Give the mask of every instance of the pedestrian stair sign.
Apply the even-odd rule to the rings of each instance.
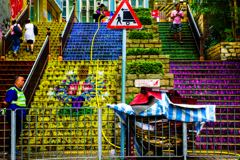
[[[142,25],[137,17],[128,1],[129,0],[123,0],[120,4],[115,13],[111,19],[107,26],[108,29],[141,29],[142,27]]]

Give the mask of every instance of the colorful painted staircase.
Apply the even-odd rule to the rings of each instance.
[[[187,22],[182,22],[182,36],[183,44],[177,43],[175,43],[175,37],[174,39],[173,28],[170,34],[170,29],[171,23],[167,22],[160,22],[159,25],[159,37],[161,41],[162,39],[162,51],[164,55],[170,55],[170,60],[199,60],[199,53],[196,47],[192,33],[189,27]],[[179,40],[179,32],[178,34],[178,42]]]
[[[72,30],[68,39],[67,44],[63,52],[63,60],[91,60],[91,46],[94,35],[98,27],[98,23],[74,23]],[[107,29],[106,25],[108,24],[104,23],[101,23],[99,29],[99,30],[94,40],[92,52],[92,59],[95,60],[99,59],[100,60],[118,60],[118,57],[121,55],[122,51],[122,31],[120,30],[111,30]]]
[[[66,23],[62,23],[44,22],[34,22],[33,24],[37,26],[38,28],[38,34],[39,35],[35,36],[34,50],[34,52],[32,55],[31,53],[26,51],[27,47],[27,43],[24,39],[25,30],[23,26],[23,37],[20,38],[24,41],[22,42],[20,46],[17,57],[14,57],[12,47],[11,49],[6,55],[6,60],[11,61],[17,61],[15,60],[22,61],[35,61],[43,45],[47,35],[47,28],[50,28],[51,36],[51,45],[50,52],[51,50],[52,59],[57,60],[59,53],[59,34],[63,32],[64,28]]]
[[[45,156],[58,153],[65,154],[71,151],[74,154],[93,156],[89,153],[97,154],[98,142],[97,136],[98,124],[97,106],[102,107],[106,106],[106,104],[116,104],[116,97],[117,93],[116,82],[116,76],[118,72],[118,61],[49,61],[39,85],[35,93],[34,99],[31,103],[31,108],[43,108],[39,110],[31,110],[26,123],[25,121],[22,136],[23,143],[22,145],[24,154],[30,152],[32,156],[35,156],[34,152],[36,151],[40,154],[42,152],[46,152]],[[114,126],[116,119],[112,111],[106,108],[103,108],[103,114],[102,118],[103,122],[103,133],[108,137],[108,141],[114,141]],[[103,137],[102,142],[103,150],[113,149],[108,143]],[[97,88],[98,100],[96,96],[96,77],[97,79]],[[67,107],[70,109],[58,109],[58,107]],[[70,107],[78,107],[72,109]],[[96,107],[91,109],[88,107]],[[19,147],[21,146],[19,141]]]
[[[228,152],[236,152],[233,150],[240,150],[239,140],[240,130],[240,118],[239,114],[240,110],[240,62],[228,61],[170,61],[170,73],[174,73],[174,88],[184,97],[190,97],[198,99],[198,104],[213,104],[217,105],[216,114],[217,122],[213,123],[205,123],[205,125],[201,132],[200,136],[196,140],[196,150],[201,148],[204,152],[205,150],[212,151],[231,150]],[[194,146],[190,146],[191,149]]]
[[[43,108],[39,110],[31,110],[26,122],[24,123],[24,127],[22,135],[22,144],[19,140],[18,150],[22,146],[23,153],[36,158],[36,150],[38,154],[37,157],[42,155],[43,151],[45,157],[60,156],[64,154],[71,154],[82,157],[91,157],[96,156],[98,147],[98,122],[97,107],[104,107],[108,104],[117,104],[117,89],[116,82],[118,71],[118,57],[121,53],[122,39],[122,35],[120,31],[110,32],[106,29],[106,25],[102,23],[94,42],[93,55],[93,61],[90,61],[90,49],[93,36],[97,29],[96,24],[75,23],[73,27],[63,54],[63,61],[49,61],[31,103],[31,108]],[[108,144],[115,141],[118,146],[121,141],[115,136],[116,132],[120,133],[116,127],[117,118],[109,108],[103,108],[102,123],[103,133],[108,139],[102,138],[102,149],[109,153],[114,147]],[[70,109],[58,109],[61,107],[67,107]]]
[[[7,90],[14,84],[13,79],[15,75],[20,75],[25,77],[26,79],[28,75],[29,74],[34,63],[33,61],[0,61],[0,108],[3,108],[3,102],[5,98],[6,94],[6,90]],[[6,138],[5,145],[8,145],[9,137],[8,137],[10,134],[10,127],[7,122],[5,125],[4,127],[4,122],[5,117],[0,116],[0,151],[2,151],[4,146],[4,135],[5,133],[5,140]],[[4,128],[5,126],[5,132],[4,132]]]

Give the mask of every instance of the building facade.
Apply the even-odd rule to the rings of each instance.
[[[98,7],[98,3],[103,4],[106,6],[106,10],[111,11],[115,11],[116,9],[116,0],[76,0],[77,4],[77,17],[78,21],[83,22],[94,22],[92,16],[94,12],[97,8]],[[63,12],[62,17],[68,20],[69,15],[71,11],[73,3],[73,0],[63,0]],[[148,8],[148,6],[149,0],[129,0],[130,3],[132,7],[139,8]],[[121,2],[120,0],[119,5]]]

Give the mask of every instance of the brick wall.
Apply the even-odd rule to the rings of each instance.
[[[216,45],[212,47],[207,50],[206,50],[205,54],[206,54],[208,60],[240,60],[240,42],[221,42]]]

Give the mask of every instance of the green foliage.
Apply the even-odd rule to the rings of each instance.
[[[126,98],[126,104],[128,105],[132,102],[135,97],[132,93],[131,96]]]
[[[192,3],[191,8],[193,14],[195,14],[195,18],[197,18],[201,16],[199,15],[204,15],[205,20],[207,17],[209,23],[211,27],[209,29],[209,34],[207,38],[211,40],[205,45],[206,49],[212,46],[217,42],[226,41],[230,42],[235,40],[240,39],[240,35],[238,35],[234,36],[234,31],[238,33],[240,33],[240,31],[238,27],[237,28],[235,23],[237,20],[239,25],[240,21],[240,7],[235,7],[233,1],[234,0],[218,0],[220,1],[212,0],[203,0],[202,3]]]
[[[132,48],[128,50],[127,49],[127,54],[128,56],[135,55],[161,55],[162,53],[159,49],[153,48],[146,49],[142,48],[136,48],[138,49]]]
[[[133,8],[134,11],[142,25],[151,25],[152,23],[151,12],[149,8]]]
[[[141,62],[139,61],[135,61],[137,62],[133,62],[127,63],[126,69],[126,73],[129,74],[138,74],[136,75],[143,74],[157,74],[164,73],[163,66],[161,62],[142,61]]]
[[[135,30],[129,32],[129,37],[127,38],[132,39],[153,39],[154,37],[153,32],[139,31],[133,31]]]
[[[139,16],[138,18],[142,25],[151,25],[152,23],[152,18],[150,17],[143,16]]]

